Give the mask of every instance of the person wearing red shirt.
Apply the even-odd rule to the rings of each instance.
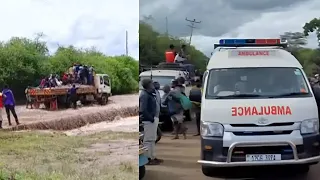
[[[175,50],[175,48],[173,44],[172,43],[169,47],[169,49],[165,52],[166,62],[169,63],[174,63],[175,58],[177,54]]]
[[[68,84],[68,82],[69,78],[67,73],[64,73],[62,77],[62,81],[64,85]]]

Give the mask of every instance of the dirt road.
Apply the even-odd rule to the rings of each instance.
[[[286,180],[316,180],[320,178],[320,164],[312,166],[309,173],[307,178],[297,174],[295,169],[284,168],[282,167],[277,167],[269,168],[265,167],[257,169],[250,168],[234,169],[229,169],[222,173],[217,177],[212,178],[204,176],[201,171],[201,166],[196,162],[200,156],[200,138],[191,136],[195,133],[195,127],[193,122],[188,123],[189,131],[189,135],[187,140],[180,139],[178,140],[171,140],[171,135],[166,135],[157,145],[157,157],[164,159],[164,163],[159,166],[147,166],[146,176],[145,176],[144,180],[196,180],[206,180],[243,179]]]
[[[48,121],[62,118],[67,117],[79,115],[85,115],[83,114],[98,112],[106,110],[113,108],[127,107],[134,106],[138,106],[138,97],[137,93],[132,95],[124,95],[114,96],[110,97],[110,100],[107,106],[93,105],[91,106],[78,108],[77,110],[72,109],[68,109],[57,111],[49,111],[41,109],[28,109],[27,110],[25,106],[17,106],[16,109],[20,122],[24,124],[39,121]],[[3,111],[2,115],[4,120],[4,124],[5,128],[8,124],[7,123],[6,116],[4,110]],[[14,122],[13,118],[12,116],[12,121],[14,125]]]

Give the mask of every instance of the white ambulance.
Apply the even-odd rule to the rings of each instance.
[[[207,66],[207,70],[204,75],[204,81],[201,110],[201,160],[197,160],[202,166],[202,171],[204,175],[210,176],[215,172],[215,168],[228,167],[274,165],[298,165],[302,172],[307,173],[310,165],[320,162],[319,133],[319,122],[317,106],[309,83],[301,65],[296,58],[284,49],[286,45],[279,39],[222,39],[219,44],[215,46],[215,50]]]

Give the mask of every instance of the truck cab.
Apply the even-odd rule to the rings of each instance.
[[[112,95],[111,92],[111,80],[109,76],[110,75],[104,74],[95,74],[94,79],[94,84],[97,90],[97,94],[96,92],[95,97],[96,95],[95,99],[98,99],[99,103],[103,105],[107,104],[108,100],[108,98]]]
[[[279,39],[222,39],[219,44],[215,45],[215,50],[208,64],[207,69],[203,77],[204,82],[201,109],[201,159],[197,162],[202,165],[203,175],[210,176],[215,173],[215,168],[221,168],[245,166],[290,165],[297,165],[307,173],[310,165],[320,162],[319,133],[319,120],[317,106],[311,87],[300,63],[292,54],[285,50],[286,44]]]
[[[176,79],[180,77],[184,77],[186,80],[186,73],[182,71],[174,70],[162,70],[152,69],[154,70],[145,71],[140,74],[139,79],[140,77],[139,84],[139,93],[143,88],[141,84],[141,81],[146,78],[151,79],[155,82],[157,82],[160,84],[160,88],[159,93],[160,91],[160,96],[162,97],[164,93],[162,89],[165,85],[170,85],[171,87],[172,81],[172,80]],[[189,83],[188,81],[187,79],[187,83]]]
[[[106,94],[111,95],[111,81],[109,75],[105,74],[96,74],[94,77],[95,86],[97,89],[98,93]]]

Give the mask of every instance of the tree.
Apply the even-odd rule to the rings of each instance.
[[[291,51],[295,51],[299,49],[303,46],[307,44],[307,40],[304,34],[300,32],[285,32],[284,34],[280,35],[280,38],[283,39],[287,40],[289,50]]]
[[[24,91],[27,86],[37,86],[41,78],[45,77],[52,73],[60,75],[67,70],[72,64],[77,62],[88,65],[93,65],[97,73],[106,73],[111,77],[112,89],[112,94],[118,94],[134,92],[138,91],[138,64],[139,62],[130,57],[124,56],[115,56],[113,57],[107,56],[93,48],[87,49],[79,49],[72,46],[66,47],[60,46],[54,54],[50,55],[46,44],[47,43],[41,40],[41,36],[38,36],[34,39],[12,37],[9,41],[0,43],[0,85],[8,84],[13,90],[17,98],[25,98]]]
[[[149,24],[144,21],[140,21],[139,26],[139,61],[141,65],[147,66],[156,65],[160,63],[165,61],[164,52],[168,49],[170,44],[174,44],[176,47],[180,47],[183,44],[188,44],[184,40],[177,38],[167,36],[159,33],[155,31]],[[187,50],[191,56],[191,61],[197,68],[201,70],[205,70],[206,65],[207,57],[193,46],[189,46]]]
[[[310,21],[306,23],[305,24],[303,28],[304,32],[305,37],[306,36],[309,36],[309,34],[315,32],[318,40],[319,44],[318,44],[320,48],[320,18],[315,18]]]

